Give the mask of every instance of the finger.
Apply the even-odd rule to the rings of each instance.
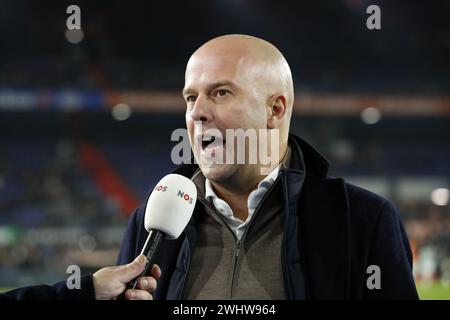
[[[151,277],[143,277],[138,280],[137,287],[142,290],[147,290],[145,291],[153,292],[157,287],[157,282],[155,278]]]
[[[125,293],[125,298],[128,300],[153,300],[153,296],[148,291],[142,290],[132,289],[128,289]]]
[[[140,274],[141,274],[145,267],[146,257],[143,255],[139,255],[134,261],[115,270],[118,274],[118,275],[117,279],[121,282],[123,283],[127,283],[138,276]]]
[[[152,267],[151,272],[152,277],[154,277],[157,281],[161,276],[161,271],[160,267],[156,264],[155,263]]]

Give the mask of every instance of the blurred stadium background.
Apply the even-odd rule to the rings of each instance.
[[[400,209],[414,253],[414,273],[422,299],[450,299],[450,212],[449,208],[450,158],[450,1],[377,1],[355,0],[293,2],[285,1],[121,1],[47,1],[1,0],[0,9],[0,290],[32,284],[51,283],[65,279],[67,265],[78,264],[84,273],[114,264],[129,215],[159,179],[174,167],[170,160],[172,130],[184,127],[184,105],[180,92],[183,85],[185,63],[194,49],[214,36],[229,33],[245,33],[261,37],[275,44],[284,53],[292,68],[297,93],[292,130],[312,143],[331,160],[333,173],[391,199]],[[82,31],[66,31],[66,9],[71,3],[80,6]],[[382,30],[369,31],[366,27],[366,7],[372,4],[380,5]]]

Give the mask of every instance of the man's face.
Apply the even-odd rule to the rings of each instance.
[[[267,128],[266,111],[266,97],[258,88],[255,77],[258,72],[257,68],[251,65],[251,61],[241,56],[219,52],[200,53],[195,54],[190,60],[186,69],[185,82],[183,93],[187,106],[186,113],[186,123],[189,134],[190,141],[196,160],[205,176],[213,182],[223,182],[237,175],[250,175],[258,168],[253,164],[247,164],[225,163],[225,157],[227,150],[226,129],[263,129]],[[209,136],[204,135],[205,131],[215,132],[209,129],[217,129],[222,133],[223,141],[219,142],[216,135],[214,143],[207,144],[204,140],[210,140]],[[218,154],[223,154],[224,163],[220,164],[211,163],[211,158]],[[201,131],[197,124],[201,124]]]

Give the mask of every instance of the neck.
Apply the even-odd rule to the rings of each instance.
[[[257,188],[259,182],[264,179],[267,175],[261,175],[261,166],[254,166],[250,172],[246,174],[241,172],[237,174],[233,178],[226,181],[215,182],[211,181],[211,183],[217,195],[229,205],[233,211],[234,216],[244,221],[247,219],[248,213],[248,208],[247,203],[250,193]],[[269,173],[274,170],[285,157],[287,152],[287,143],[279,147],[281,156],[278,162],[271,165],[271,166],[267,172]]]
[[[211,183],[218,197],[225,201],[231,208],[234,216],[244,221],[247,219],[248,213],[247,201],[249,195],[252,190],[248,190],[244,192],[226,188],[219,184],[212,182]]]

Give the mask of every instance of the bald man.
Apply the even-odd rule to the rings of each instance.
[[[191,221],[177,241],[166,240],[156,259],[161,269],[161,274],[156,291],[152,292],[155,299],[417,299],[417,293],[412,275],[412,257],[406,234],[399,215],[393,204],[377,195],[328,175],[329,162],[309,144],[289,132],[294,96],[292,76],[287,62],[278,49],[266,41],[246,35],[227,35],[210,40],[194,52],[187,63],[183,96],[186,102],[186,124],[196,163],[180,165],[174,172],[190,178],[197,185],[198,199]],[[145,204],[135,210],[128,226],[119,255],[119,264],[131,262],[139,253],[147,237],[143,222],[145,209]],[[237,161],[237,137],[225,134],[239,130],[256,133],[256,141],[244,140],[245,159],[243,163]],[[261,161],[251,162],[250,157],[260,150],[261,140],[269,141],[268,154],[276,160],[268,164]],[[219,161],[217,155],[230,155],[232,161]]]

